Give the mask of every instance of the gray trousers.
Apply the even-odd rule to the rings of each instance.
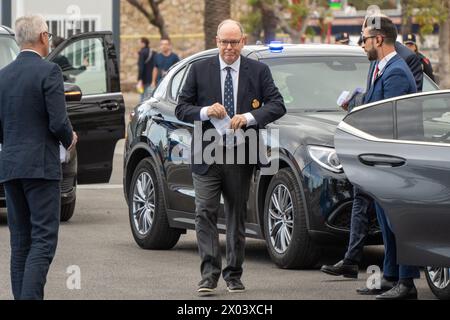
[[[204,175],[193,174],[193,180],[196,196],[195,200],[196,206],[196,230],[199,252],[201,259],[201,275],[203,280],[207,279],[218,281],[222,268],[222,263],[217,226],[218,217],[220,206],[220,198],[222,193],[224,200],[224,207],[226,222],[226,257],[227,265],[222,272],[224,280],[240,279],[243,271],[242,266],[245,254],[245,224],[251,174],[254,166],[234,164],[219,165],[215,164],[210,166],[208,172]]]

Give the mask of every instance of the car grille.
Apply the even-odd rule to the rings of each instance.
[[[335,228],[345,231],[349,231],[351,223],[352,203],[348,203],[339,209],[335,214],[331,215],[328,221],[328,226]],[[371,205],[369,209],[370,222],[369,223],[369,234],[373,234],[381,230],[380,229],[376,216],[376,213],[373,205]]]

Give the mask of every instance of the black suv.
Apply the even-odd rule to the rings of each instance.
[[[124,116],[125,110],[124,100],[120,88],[120,75],[116,53],[111,32],[93,32],[76,35],[65,41],[52,51],[46,59],[59,64],[64,74],[67,108],[72,125],[79,138],[76,150],[73,150],[62,165],[63,177],[61,184],[61,221],[67,221],[73,216],[76,200],[76,184],[104,183],[109,181],[112,170],[112,163],[115,146],[118,140],[124,138],[125,128]],[[0,68],[13,61],[19,52],[12,29],[0,26]],[[3,186],[0,184],[0,207],[5,207],[5,196]]]
[[[276,84],[284,98],[287,110],[287,115],[267,127],[279,130],[279,171],[271,175],[262,175],[262,169],[258,167],[254,170],[250,191],[246,229],[246,236],[265,239],[271,259],[281,268],[306,267],[314,266],[321,254],[321,248],[326,245],[345,245],[348,239],[353,194],[351,185],[343,171],[334,148],[334,135],[336,127],[346,114],[337,107],[337,99],[343,90],[351,90],[365,84],[369,65],[366,54],[358,47],[331,45],[287,45],[283,50],[262,46],[248,46],[242,50],[243,55],[267,64],[270,68]],[[193,125],[179,121],[174,114],[178,96],[192,64],[217,54],[217,50],[209,50],[185,59],[172,68],[155,91],[152,98],[135,108],[132,119],[127,129],[127,139],[125,145],[124,191],[129,207],[129,217],[135,241],[143,248],[167,249],[173,247],[185,229],[195,229],[195,195],[189,162]],[[373,214],[368,243],[381,244],[380,231]],[[226,231],[223,211],[219,218],[218,227],[221,232]],[[435,85],[426,78],[425,89],[436,89]],[[266,139],[268,149],[272,147],[270,139]]]

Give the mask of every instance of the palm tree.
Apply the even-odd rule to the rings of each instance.
[[[208,49],[216,47],[216,43],[215,38],[217,32],[217,28],[220,23],[224,20],[230,18],[231,14],[231,0],[205,0],[204,22],[205,44],[205,48]]]

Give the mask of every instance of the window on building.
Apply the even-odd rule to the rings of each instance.
[[[47,24],[49,28],[49,32],[60,37],[66,38],[66,39],[74,35],[82,33],[96,31],[99,24],[99,17],[93,16],[91,17],[84,17],[83,19],[75,21],[71,20],[67,17],[52,17],[47,20]]]

